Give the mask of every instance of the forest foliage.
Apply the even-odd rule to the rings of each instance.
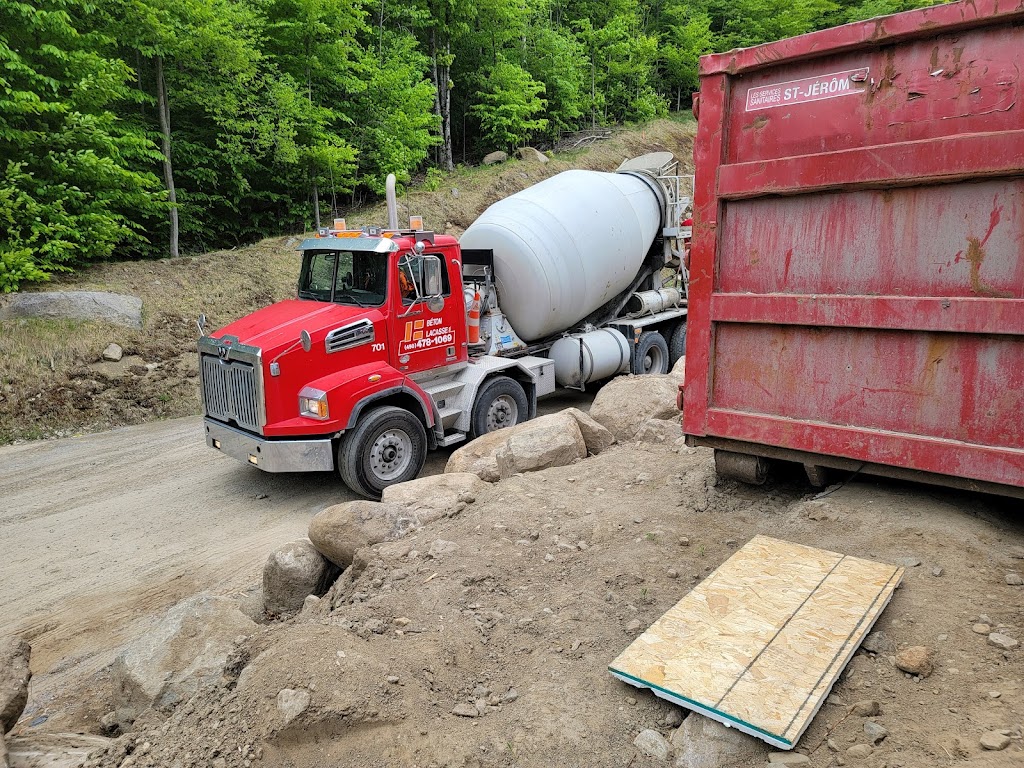
[[[552,140],[566,130],[648,120],[688,106],[700,55],[929,4],[928,0],[456,0],[4,0],[0,5],[0,291],[8,291],[93,260],[170,254],[228,246],[279,232],[300,230],[357,199],[382,193],[387,173],[406,183],[416,171],[474,161],[487,151]]]

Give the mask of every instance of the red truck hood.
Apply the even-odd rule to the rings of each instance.
[[[381,317],[379,310],[372,308],[355,307],[315,301],[294,299],[279,302],[249,314],[211,334],[215,339],[228,335],[235,336],[241,344],[259,347],[265,360],[299,341],[301,330],[306,330],[315,338],[345,323],[365,317],[376,323]]]

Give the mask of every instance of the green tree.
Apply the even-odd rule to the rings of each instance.
[[[122,62],[99,54],[107,40],[88,30],[94,18],[94,6],[74,0],[45,0],[31,4],[10,0],[0,5],[0,158],[4,158],[0,173],[0,290],[13,291],[24,281],[44,280],[55,271],[65,271],[82,262],[110,257],[120,245],[137,246],[146,241],[136,218],[157,213],[162,204],[157,179],[144,168],[156,157],[153,144],[140,132],[121,122],[110,108],[118,101],[130,98],[130,69]]]
[[[677,1],[668,4],[664,9],[661,19],[662,31],[659,44],[663,73],[663,81],[670,94],[674,92],[676,109],[681,109],[683,96],[690,93],[698,88],[698,57],[713,50],[714,36],[711,30],[712,19],[707,12],[690,0]]]
[[[488,145],[500,149],[511,149],[524,143],[532,134],[544,130],[548,123],[547,119],[537,116],[543,112],[546,102],[541,96],[544,92],[544,85],[534,80],[527,71],[518,65],[498,59],[498,63],[484,70],[483,78],[484,88],[476,93],[478,100],[469,111],[480,120],[481,139]]]

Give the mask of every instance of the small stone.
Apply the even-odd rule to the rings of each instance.
[[[690,541],[688,537],[684,536],[679,536],[678,542],[680,546],[686,547],[690,545]]]
[[[519,695],[517,690],[514,687],[509,689],[506,693],[501,696],[501,703],[511,703],[517,700]]]
[[[302,607],[302,612],[307,612],[313,609],[321,602],[321,598],[316,595],[310,594],[304,599]]]
[[[669,728],[675,728],[682,724],[683,718],[681,711],[678,709],[671,709],[666,715],[661,722],[662,725]]]
[[[1010,737],[997,731],[988,731],[981,736],[980,741],[980,745],[983,749],[993,751],[999,751],[1007,748],[1011,742]]]
[[[992,699],[996,699],[1000,698],[1001,694],[1001,692],[1000,691],[996,691],[992,690],[994,691],[989,691],[988,696]]]
[[[633,522],[636,524],[640,524],[644,522],[644,518],[638,516],[633,518]]]
[[[658,732],[650,729],[643,729],[635,739],[633,743],[640,751],[660,761],[667,761],[671,753],[671,747],[668,741]]]
[[[770,765],[781,765],[790,766],[809,765],[811,761],[807,755],[797,752],[774,752],[768,754],[768,761]]]
[[[865,734],[873,746],[880,744],[889,734],[888,729],[873,721],[869,720],[864,723],[864,730]]]
[[[840,752],[840,746],[831,738],[827,740],[827,746],[830,751],[836,753]]]
[[[547,553],[544,557],[545,562],[552,562],[556,559],[555,558],[551,553]]]
[[[930,648],[923,646],[913,646],[897,653],[895,661],[897,668],[910,674],[923,677],[930,675],[933,669],[933,652]]]
[[[401,679],[397,676],[393,675],[389,675],[385,678],[387,683],[392,684],[398,684]]]
[[[878,654],[892,653],[895,649],[895,645],[884,632],[879,630],[869,633],[865,638],[861,646],[865,651]]]
[[[1007,585],[1014,586],[1019,586],[1024,585],[1024,577],[1017,573],[1012,572],[1005,575],[1005,581]]]
[[[991,625],[994,624],[993,620],[985,614],[983,614],[978,617],[978,622]]]
[[[914,557],[906,557],[902,558],[897,558],[897,564],[905,568],[911,568],[920,566],[922,561],[918,558]]]
[[[667,571],[667,575],[669,579],[674,579],[678,578],[679,574],[677,570],[673,568],[669,568]]]
[[[121,346],[115,343],[110,343],[104,350],[102,354],[103,360],[114,362],[117,362],[121,360],[123,356],[123,350]]]
[[[972,631],[978,634],[987,635],[991,633],[991,627],[989,624],[981,623],[977,623],[972,626]]]
[[[866,758],[872,754],[873,749],[870,745],[864,744],[858,744],[848,748],[846,752],[847,757],[858,760]]]
[[[627,632],[635,632],[639,630],[641,626],[641,622],[637,619],[633,619],[626,624],[625,628]]]
[[[879,702],[875,700],[862,700],[854,703],[851,710],[853,714],[863,717],[872,717],[881,714],[881,708]]]
[[[737,545],[737,540],[733,538],[729,538],[724,541],[724,545],[728,547],[732,547]]]
[[[412,621],[407,617],[402,616],[394,619],[394,624],[400,627],[408,626]]]
[[[934,577],[941,577],[944,572],[944,568],[936,566],[932,568],[931,572]]]
[[[471,718],[479,717],[480,713],[475,705],[463,702],[460,702],[455,705],[451,712],[453,714],[457,716]]]
[[[288,724],[300,715],[309,707],[311,699],[310,691],[303,689],[286,689],[280,690],[277,699],[277,708],[279,713],[286,724]]]
[[[988,643],[998,648],[1005,650],[1011,650],[1017,647],[1020,643],[1015,639],[1005,634],[994,632],[988,635]]]
[[[638,700],[631,696],[629,696],[625,698],[625,700],[626,704],[630,706],[636,706],[638,702],[636,701]]]

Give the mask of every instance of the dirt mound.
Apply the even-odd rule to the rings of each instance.
[[[715,480],[710,452],[672,445],[635,443],[615,446],[585,461],[503,480],[486,495],[402,539],[364,548],[319,604],[285,624],[269,627],[240,645],[223,683],[204,690],[163,723],[152,720],[118,743],[151,744],[135,765],[310,766],[517,766],[654,764],[633,743],[648,728],[671,740],[681,717],[677,707],[611,678],[606,665],[638,634],[757,532],[886,562],[915,562],[877,626],[893,650],[924,645],[935,651],[935,672],[921,681],[898,670],[885,651],[857,654],[799,746],[819,767],[834,764],[829,739],[840,750],[865,743],[864,719],[849,707],[864,698],[876,700],[887,737],[871,749],[873,765],[930,766],[945,753],[981,760],[980,737],[985,731],[1006,729],[1019,756],[1019,724],[1024,701],[1019,652],[1001,651],[971,630],[980,614],[1013,635],[1024,627],[1019,591],[1003,582],[1013,548],[1024,534],[1001,503],[893,484],[854,483],[815,499],[795,476],[758,489]],[[99,759],[102,766],[118,766],[123,750]]]

